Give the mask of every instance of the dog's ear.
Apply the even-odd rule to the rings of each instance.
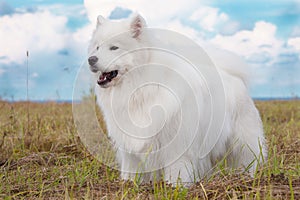
[[[131,21],[130,26],[130,30],[132,34],[133,39],[134,38],[139,38],[139,36],[140,36],[142,32],[144,27],[146,27],[146,23],[144,19],[141,15],[138,14],[134,16]]]
[[[102,25],[104,23],[105,19],[103,16],[99,15],[97,18],[97,26]]]

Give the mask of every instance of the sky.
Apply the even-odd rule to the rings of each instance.
[[[87,46],[96,22],[96,18],[99,14],[110,19],[118,19],[127,18],[130,14],[138,12],[145,18],[149,27],[158,28],[166,28],[183,34],[196,41],[205,41],[217,47],[231,51],[245,59],[251,72],[250,87],[251,96],[256,98],[300,97],[300,0],[255,0],[251,1],[241,0],[163,0],[67,0],[63,1],[55,0],[0,0],[0,98],[7,100],[26,100],[27,76],[27,65],[29,70],[28,87],[30,100],[42,101],[47,100],[72,100],[73,86],[78,70],[87,57]],[[28,50],[29,56],[25,55]]]

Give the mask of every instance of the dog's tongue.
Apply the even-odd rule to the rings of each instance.
[[[111,81],[111,80],[117,76],[118,72],[119,71],[115,70],[110,72],[105,72],[101,74],[99,78],[98,83],[100,85],[106,84],[106,83]]]
[[[107,79],[108,75],[108,73],[104,73],[100,75],[102,76],[99,77],[99,81],[105,81]]]
[[[99,78],[98,80],[98,84],[101,85],[105,84],[106,83],[111,81],[109,78],[109,73],[102,73]]]

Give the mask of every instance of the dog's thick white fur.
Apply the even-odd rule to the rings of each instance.
[[[216,63],[217,69],[223,83],[225,96],[220,102],[225,104],[226,114],[221,132],[210,133],[203,144],[206,131],[210,125],[209,114],[211,107],[207,106],[210,95],[205,85],[202,80],[194,80],[198,77],[189,72],[189,66],[182,62],[173,60],[167,55],[161,55],[146,49],[126,54],[126,52],[144,47],[151,46],[151,36],[144,31],[146,25],[144,19],[138,14],[130,18],[119,21],[111,21],[99,16],[97,20],[97,27],[93,34],[89,47],[90,67],[98,81],[96,88],[97,101],[102,111],[107,125],[108,135],[117,148],[117,160],[120,166],[122,179],[134,179],[137,174],[141,174],[143,182],[161,178],[174,184],[179,178],[184,182],[192,182],[200,179],[210,174],[215,165],[224,158],[228,167],[235,169],[239,168],[248,170],[251,174],[255,172],[257,165],[265,159],[267,152],[261,119],[257,110],[247,91],[245,71],[239,67],[240,63],[229,54],[214,50],[208,50],[208,53]],[[164,87],[147,85],[142,88],[140,84],[153,78],[169,83],[171,88],[176,88],[177,99]],[[190,87],[194,90],[189,90],[186,85],[179,82],[175,74],[170,72],[169,68],[183,72],[182,76],[188,77]],[[199,118],[181,118],[183,112],[191,113],[198,106],[200,113]],[[154,72],[151,67],[151,63],[160,63],[167,64],[170,68],[154,66]],[[199,120],[199,128],[194,137],[193,123]],[[163,106],[163,112],[152,112],[155,105]],[[135,123],[137,128],[129,128]],[[197,98],[197,106],[193,100]],[[218,80],[218,75],[212,78]],[[119,37],[112,37],[121,33]],[[178,123],[182,123],[180,129]],[[158,74],[156,70],[161,70]]]

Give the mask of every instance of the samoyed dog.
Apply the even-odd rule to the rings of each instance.
[[[130,18],[116,21],[105,19],[99,15],[97,19],[97,25],[90,42],[88,53],[88,61],[91,72],[95,75],[95,91],[97,99],[97,103],[102,111],[107,127],[108,135],[116,150],[116,158],[123,179],[133,180],[137,177],[142,181],[152,181],[156,179],[162,179],[175,184],[178,180],[188,183],[196,181],[211,174],[220,162],[230,169],[240,169],[254,175],[257,166],[265,160],[267,152],[261,119],[255,106],[247,91],[246,80],[246,74],[237,58],[222,50],[199,50],[190,43],[182,40],[182,35],[177,39],[176,33],[168,35],[162,30],[155,31],[147,28],[145,21],[140,15],[136,14]],[[183,57],[179,52],[185,52]]]

